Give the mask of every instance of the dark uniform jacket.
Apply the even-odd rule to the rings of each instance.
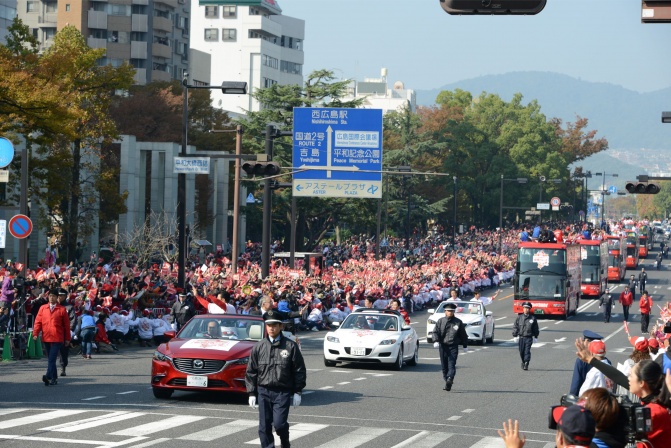
[[[300,393],[306,385],[306,370],[303,357],[296,343],[288,339],[280,333],[279,339],[273,343],[266,337],[254,346],[250,355],[245,377],[246,386],[248,394],[253,395],[257,394],[259,386],[273,390],[288,391],[292,393]]]
[[[527,315],[523,314],[519,314],[514,324],[513,329],[513,337],[532,337],[537,338],[539,335],[539,329],[538,325],[537,320],[532,314]]]
[[[448,318],[446,317],[441,317],[435,325],[432,335],[432,340],[445,345],[457,345],[462,344],[464,348],[467,348],[468,342],[468,337],[463,322],[459,319],[455,317]]]
[[[187,299],[182,303],[179,299],[173,304],[171,313],[178,324],[181,326],[185,324],[196,314],[195,309],[191,301]]]

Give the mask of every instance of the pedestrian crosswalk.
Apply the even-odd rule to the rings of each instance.
[[[8,408],[0,410],[0,445],[5,440],[21,441],[18,446],[61,446],[65,443],[103,448],[121,447],[134,448],[157,446],[164,448],[190,446],[197,443],[199,447],[218,446],[260,446],[258,435],[258,420],[251,412],[238,412],[247,418],[239,418],[221,416],[216,413],[204,413],[200,415],[174,414],[158,412],[149,412],[91,409],[44,409]],[[467,431],[456,426],[446,425],[440,430],[428,430],[420,428],[406,428],[386,422],[386,428],[377,425],[361,426],[352,426],[345,423],[325,421],[317,423],[317,417],[304,417],[310,421],[301,422],[301,415],[290,415],[290,435],[292,446],[308,448],[389,448],[411,447],[416,448],[451,447],[476,448],[503,448],[504,444],[491,428],[483,428],[479,431]],[[534,433],[536,440],[527,440],[526,448],[554,448],[552,433]]]

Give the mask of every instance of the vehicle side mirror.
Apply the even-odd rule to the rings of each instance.
[[[340,327],[341,323],[339,322],[333,322],[330,324],[334,327]]]
[[[412,328],[408,325],[403,325],[401,328],[402,331],[406,331],[411,329]]]
[[[487,316],[491,316],[494,314],[490,311],[486,311],[485,315]]]
[[[434,314],[435,313],[435,309],[428,309],[428,313],[430,314]]]
[[[165,331],[164,335],[166,338],[171,339],[175,338],[176,332],[174,331],[175,330]]]

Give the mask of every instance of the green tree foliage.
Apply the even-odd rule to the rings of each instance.
[[[98,217],[100,192],[94,188],[106,174],[106,168],[100,164],[100,145],[116,137],[116,129],[108,113],[110,101],[116,89],[128,89],[132,82],[134,70],[129,64],[116,68],[110,66],[100,67],[96,63],[104,54],[104,50],[89,48],[80,32],[72,26],[66,26],[56,34],[53,45],[42,53],[37,53],[35,42],[30,36],[28,29],[16,20],[5,45],[0,47],[0,131],[31,137],[30,142],[41,145],[31,161],[31,200],[45,205],[47,216],[33,218],[53,232],[63,242],[65,255],[68,260],[75,260],[77,239],[90,235],[91,225]]]

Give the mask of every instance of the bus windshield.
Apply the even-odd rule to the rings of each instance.
[[[608,259],[608,266],[615,267],[619,267],[620,263],[619,253],[618,255],[609,254]]]
[[[636,247],[632,247],[628,246],[627,249],[627,256],[630,257],[635,257],[637,254],[638,253]]]
[[[592,265],[600,265],[600,246],[594,245],[583,245],[580,247],[581,251],[581,258],[584,271],[585,266]]]
[[[546,274],[562,275],[566,275],[566,251],[562,249],[530,248],[520,248],[517,264],[517,272],[521,275],[535,271]]]
[[[637,235],[634,233],[628,233],[627,236],[627,243],[630,244],[636,244],[637,240]]]
[[[562,277],[553,275],[519,275],[519,281],[516,285],[515,296],[515,300],[547,300],[564,301],[565,293],[565,285]]]
[[[600,266],[596,265],[582,265],[582,284],[600,284]]]

